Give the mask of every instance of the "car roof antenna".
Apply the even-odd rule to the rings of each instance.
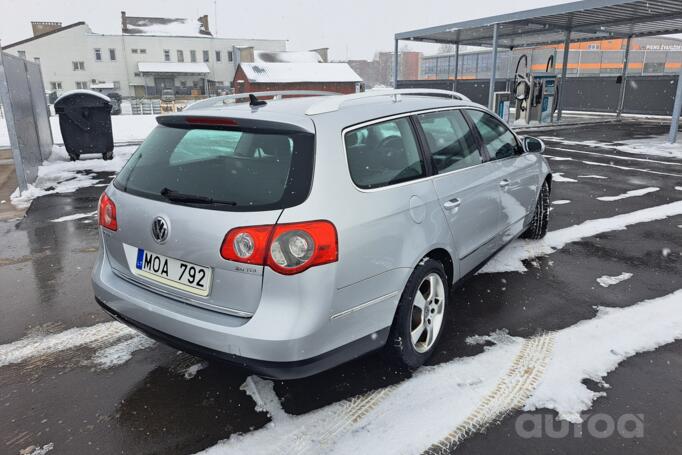
[[[255,95],[251,94],[249,94],[249,100],[250,100],[249,104],[254,107],[263,106],[267,104],[267,102],[263,100],[259,100]]]

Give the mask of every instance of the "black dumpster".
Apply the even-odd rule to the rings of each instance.
[[[113,159],[113,140],[111,118],[112,104],[109,98],[97,92],[85,90],[75,90],[64,94],[54,103],[55,111],[59,116],[61,132],[65,147],[71,159],[75,161],[83,154],[101,154],[104,160]]]

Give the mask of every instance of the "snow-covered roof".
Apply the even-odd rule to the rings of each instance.
[[[254,51],[254,61],[257,63],[321,63],[322,61],[321,55],[314,51]]]
[[[351,68],[348,64],[344,63],[241,63],[240,65],[249,81],[259,83],[320,82],[362,82],[362,80]]]
[[[183,18],[170,18],[140,17],[126,16],[125,21],[125,28],[121,31],[125,34],[162,36],[184,36],[191,37],[198,36],[200,37],[211,36],[210,32],[203,29],[202,24],[197,20],[191,20]]]
[[[204,63],[188,63],[166,62],[138,62],[137,66],[140,73],[159,73],[192,74],[206,74],[210,72],[208,66]]]

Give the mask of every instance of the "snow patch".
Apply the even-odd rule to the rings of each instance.
[[[603,287],[608,287],[614,285],[631,278],[634,275],[631,273],[625,272],[617,276],[609,276],[605,275],[595,280]]]
[[[551,202],[553,203],[551,204],[556,205],[562,205],[567,204],[571,202],[570,200],[556,200]]]
[[[544,239],[538,240],[515,240],[507,246],[489,261],[478,273],[523,272],[527,270],[522,261],[550,254],[570,243],[579,241],[586,237],[591,237],[606,232],[625,229],[630,225],[663,219],[682,214],[682,201],[675,202],[648,208],[608,218],[589,220],[577,225],[554,231],[548,232]]]
[[[607,202],[614,201],[624,199],[632,197],[642,196],[649,193],[655,192],[661,189],[657,187],[646,187],[648,188],[643,188],[629,191],[625,193],[615,196],[609,196],[597,197],[598,200],[603,201],[609,201]]]
[[[72,328],[56,334],[32,334],[11,343],[0,346],[0,367],[7,365],[19,363],[36,357],[48,355],[67,350],[87,346],[100,346],[104,344],[114,342],[120,339],[137,335],[135,331],[118,322],[106,322],[83,328]]]
[[[88,363],[93,364],[100,369],[108,369],[123,364],[132,358],[132,354],[136,351],[146,349],[154,345],[154,341],[136,332],[133,337],[103,349],[97,351]]]
[[[54,443],[51,442],[41,447],[39,446],[30,446],[24,449],[19,452],[20,455],[44,455],[54,449]]]
[[[609,178],[604,176],[598,175],[579,175],[578,178],[586,178],[603,179],[607,179]]]
[[[92,212],[84,213],[80,213],[69,215],[54,219],[51,220],[51,222],[60,222],[76,220],[84,218],[88,218],[96,215],[98,211],[94,211]]]
[[[519,408],[530,410],[545,408],[556,410],[560,418],[580,423],[580,413],[589,409],[595,399],[605,392],[591,392],[581,381],[588,378],[603,383],[603,378],[627,358],[682,338],[682,289],[672,294],[621,309],[598,308],[597,317],[559,331],[529,339],[513,337],[502,331],[483,337],[475,337],[474,342],[500,342],[473,357],[460,358],[432,367],[421,367],[409,380],[298,416],[280,413],[281,407],[270,382],[251,376],[242,388],[254,398],[256,409],[269,411],[274,418],[264,428],[242,435],[234,435],[201,453],[216,455],[231,453],[276,454],[285,452],[342,454],[353,453],[420,454],[433,447],[452,449],[463,439]],[[414,432],[425,423],[429,421],[429,431]]]
[[[193,378],[196,376],[197,372],[201,370],[206,368],[208,366],[208,362],[200,362],[190,366],[181,372],[183,374],[184,378],[188,380]]]
[[[563,173],[558,173],[558,172],[552,174],[552,180],[555,182],[578,182],[578,180],[577,180],[563,176]]]

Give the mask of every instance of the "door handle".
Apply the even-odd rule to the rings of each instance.
[[[459,208],[461,204],[461,200],[458,198],[454,198],[444,203],[443,206],[446,210],[453,210]]]
[[[499,182],[499,186],[504,189],[506,189],[510,184],[510,180],[508,179],[504,179]]]

